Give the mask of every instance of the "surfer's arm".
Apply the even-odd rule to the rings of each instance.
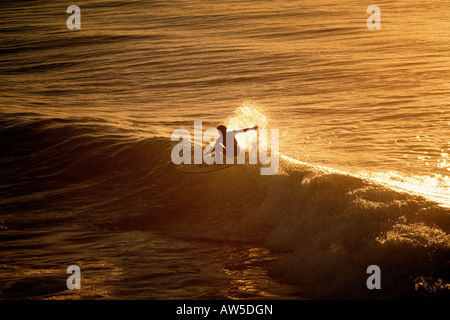
[[[244,132],[250,130],[257,130],[258,128],[258,126],[254,126],[254,127],[244,129]]]
[[[236,130],[233,130],[236,132],[237,131],[237,133],[244,132],[251,130],[257,130],[258,128],[258,126],[254,126],[254,127],[242,129]]]

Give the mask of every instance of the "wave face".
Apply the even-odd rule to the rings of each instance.
[[[307,298],[376,298],[443,297],[448,293],[450,247],[450,209],[411,193],[397,191],[368,179],[304,163],[282,156],[279,174],[272,176],[262,176],[257,165],[240,165],[208,174],[192,175],[180,172],[170,160],[170,151],[175,144],[165,137],[141,137],[133,135],[124,126],[113,126],[104,120],[89,118],[43,118],[31,113],[3,114],[0,130],[1,156],[0,193],[3,238],[9,240],[18,233],[26,234],[41,229],[86,231],[124,234],[129,231],[157,231],[180,239],[204,242],[254,245],[266,248],[276,256],[272,263],[264,265],[271,279],[293,285]],[[382,290],[368,290],[366,285],[368,265],[377,265],[381,268]],[[9,247],[9,255],[14,257],[18,250],[33,251],[32,249]],[[97,246],[98,254],[107,256],[110,251]],[[149,254],[143,249],[142,256]],[[54,255],[63,254],[57,250]]]

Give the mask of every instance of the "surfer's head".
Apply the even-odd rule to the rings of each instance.
[[[221,132],[222,136],[225,136],[227,129],[227,127],[221,124],[222,125],[219,125],[215,128]]]

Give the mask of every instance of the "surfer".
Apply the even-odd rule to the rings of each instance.
[[[257,130],[259,126],[256,126],[249,128],[234,130],[227,130],[227,127],[223,125],[220,125],[215,128],[219,131],[220,135],[213,146],[207,151],[206,151],[204,155],[209,155],[215,152],[215,157],[220,156],[217,158],[222,158],[224,154],[224,151],[228,145],[227,142],[233,139],[233,144],[234,150],[233,148],[231,156],[229,151],[225,153],[226,156],[237,157],[239,150],[238,143],[235,137],[237,134],[251,130]]]

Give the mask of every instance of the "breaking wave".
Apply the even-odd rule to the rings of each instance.
[[[214,241],[257,243],[279,253],[279,259],[270,267],[269,274],[278,280],[297,284],[311,298],[354,298],[381,297],[381,292],[366,290],[366,268],[370,265],[379,265],[382,273],[383,297],[436,296],[445,295],[449,293],[450,229],[449,209],[415,193],[401,191],[375,180],[301,162],[282,156],[278,175],[262,176],[257,165],[240,165],[208,174],[192,175],[179,171],[170,159],[170,151],[174,143],[165,137],[135,137],[126,128],[114,126],[103,120],[89,118],[69,119],[43,119],[31,114],[9,114],[3,116],[0,131],[2,153],[0,199],[4,216],[26,217],[34,224],[66,224],[75,221],[88,227],[120,231],[134,229],[158,229],[176,236]]]

